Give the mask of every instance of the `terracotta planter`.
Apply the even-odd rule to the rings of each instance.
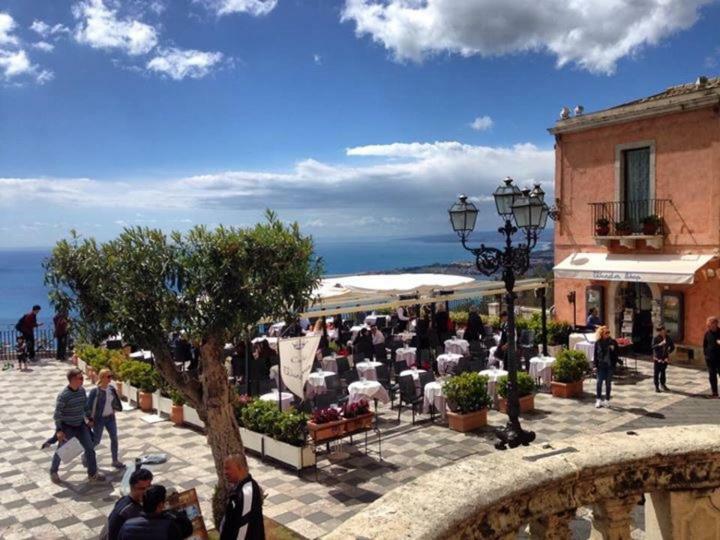
[[[320,424],[316,424],[309,421],[307,424],[308,431],[311,437],[316,444],[345,434],[347,420],[342,419],[341,420]]]
[[[142,391],[138,391],[138,402],[140,409],[144,412],[148,412],[152,411],[152,393]]]
[[[534,410],[534,394],[530,394],[519,398],[520,413],[528,412]],[[498,407],[499,412],[507,414],[507,400],[503,398],[499,398]]]
[[[449,427],[454,430],[460,432],[465,432],[472,431],[487,425],[487,409],[482,409],[479,411],[465,414],[461,414],[452,412],[448,412],[447,415]]]
[[[595,232],[597,236],[606,236],[608,235],[610,230],[609,226],[596,226]]]
[[[643,224],[642,229],[644,235],[646,235],[651,236],[656,234],[657,232],[658,226],[655,224]]]
[[[173,423],[178,426],[183,424],[184,419],[183,410],[183,405],[177,405],[173,404],[172,406],[170,418]]]
[[[369,413],[345,420],[346,424],[346,433],[351,433],[372,427],[373,419],[374,415],[371,411]]]
[[[568,383],[564,383],[555,381],[551,381],[551,392],[554,397],[565,398],[581,397],[583,393],[583,380]]]

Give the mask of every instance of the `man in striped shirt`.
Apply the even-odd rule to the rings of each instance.
[[[220,540],[265,540],[264,524],[262,512],[263,494],[258,484],[249,474],[245,461],[241,455],[230,455],[225,459],[224,466],[225,476],[232,489],[229,495],[224,516],[220,525]]]
[[[85,460],[90,481],[102,481],[106,478],[97,471],[96,457],[91,432],[92,422],[85,414],[86,393],[83,387],[83,374],[78,368],[72,368],[67,373],[68,384],[57,396],[54,418],[56,429],[56,433],[60,446],[74,437],[78,439],[85,452]],[[55,453],[53,457],[50,473],[51,479],[55,484],[60,482],[58,474],[61,458]]]

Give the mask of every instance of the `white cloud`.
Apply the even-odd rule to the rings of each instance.
[[[129,18],[120,18],[116,9],[112,9],[105,4],[103,0],[84,0],[73,6],[73,13],[78,22],[74,35],[78,42],[99,49],[117,49],[125,52],[130,55],[141,55],[150,52],[158,43],[157,31],[154,27],[141,21]]]
[[[397,60],[421,61],[427,56],[446,52],[466,56],[489,56],[531,51],[545,51],[556,55],[559,68],[571,62],[594,73],[612,73],[621,58],[637,53],[643,46],[656,44],[676,32],[689,28],[697,21],[699,9],[713,0],[544,0],[540,2],[525,0],[508,2],[504,0],[346,0],[340,20],[354,22],[357,36],[368,35],[393,53]]]
[[[304,227],[313,228],[323,228],[327,225],[326,224],[322,219],[311,219],[313,220],[306,221],[303,225]]]
[[[477,131],[485,131],[489,129],[493,126],[494,123],[490,116],[485,115],[485,116],[478,117],[470,124],[472,128]]]
[[[185,78],[202,78],[209,74],[223,59],[223,54],[219,52],[206,52],[195,50],[186,50],[175,48],[170,48],[166,49],[159,49],[156,56],[147,63],[147,69],[165,75],[175,80],[181,80]]]
[[[57,24],[52,26],[45,22],[40,20],[34,20],[30,27],[30,29],[38,34],[43,38],[47,38],[51,36],[56,36],[62,34],[67,34],[71,31],[65,26],[61,24]]]
[[[18,38],[13,33],[16,28],[16,24],[13,18],[7,13],[0,12],[0,45],[18,45]]]
[[[38,41],[40,42],[33,43],[32,46],[34,48],[40,50],[44,52],[52,52],[55,48],[53,44],[43,41]]]
[[[322,59],[321,55],[317,54],[314,54],[313,57],[314,63],[317,65],[322,65]]]
[[[277,0],[197,0],[220,16],[236,13],[247,13],[254,16],[261,16],[269,14],[277,5]]]
[[[53,75],[51,71],[41,69],[38,65],[32,63],[20,40],[14,33],[17,25],[12,17],[6,13],[0,12],[0,81],[8,83],[18,84],[28,80],[33,80],[41,85],[52,79]]]

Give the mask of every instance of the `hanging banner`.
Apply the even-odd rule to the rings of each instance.
[[[321,336],[311,336],[281,339],[278,340],[278,348],[280,360],[280,372],[283,385],[289,390],[300,398],[304,398],[304,387],[311,372],[316,352],[318,348]]]

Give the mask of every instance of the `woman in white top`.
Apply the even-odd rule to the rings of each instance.
[[[97,386],[90,391],[86,405],[86,412],[92,423],[93,441],[95,446],[99,445],[104,430],[107,429],[110,439],[112,463],[115,468],[124,468],[125,466],[118,458],[118,446],[117,425],[114,411],[122,411],[122,405],[115,388],[109,384],[113,376],[111,370],[106,368],[99,371]]]

